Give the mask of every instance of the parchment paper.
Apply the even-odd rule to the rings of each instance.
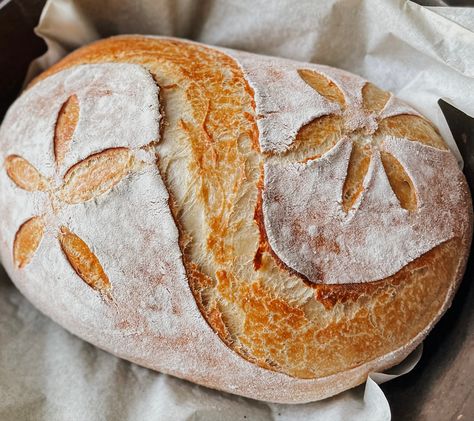
[[[335,0],[317,1],[211,0],[205,1],[173,0],[49,0],[45,8],[37,32],[48,44],[48,52],[31,66],[28,79],[56,61],[70,50],[98,38],[121,33],[157,34],[189,38],[205,43],[340,67],[357,73],[398,95],[436,123],[460,160],[459,154],[436,101],[442,98],[470,115],[474,115],[474,9],[423,8],[411,2],[388,0]],[[34,309],[15,289],[4,273],[0,271],[0,420],[197,420],[389,420],[390,412],[388,402],[377,384],[410,371],[421,357],[421,346],[400,365],[385,374],[374,373],[364,385],[324,401],[301,405],[278,405],[254,401],[215,391],[145,369],[116,358],[74,337]]]

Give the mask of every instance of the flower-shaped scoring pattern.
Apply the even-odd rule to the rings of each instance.
[[[157,85],[148,71],[139,65],[105,63],[76,66],[39,83],[24,92],[9,110],[0,129],[2,167],[0,173],[1,202],[3,219],[0,229],[0,253],[7,269],[14,279],[20,279],[25,294],[48,302],[53,295],[60,313],[66,305],[71,312],[78,311],[88,327],[99,325],[99,319],[83,312],[83,302],[76,297],[85,296],[89,304],[108,312],[124,301],[124,294],[131,285],[142,285],[143,276],[136,269],[157,254],[156,248],[149,247],[144,250],[136,239],[143,235],[161,239],[166,224],[156,225],[157,213],[168,207],[168,197],[157,169],[154,144],[158,139],[161,118]],[[104,300],[116,304],[112,307],[101,305]]]
[[[389,94],[355,76],[339,73],[334,74],[337,82],[314,70],[298,70],[299,76],[332,106],[338,110],[318,117],[300,129],[293,143],[283,151],[277,154],[270,152],[265,159],[262,193],[262,210],[267,241],[274,253],[286,267],[313,283],[333,283],[370,282],[392,275],[408,263],[442,242],[459,234],[459,230],[448,216],[459,200],[457,193],[451,191],[447,178],[436,172],[436,167],[443,166],[453,174],[457,174],[457,163],[434,128],[412,109]],[[341,90],[338,78],[351,89]]]
[[[402,207],[409,210],[416,210],[416,195],[412,181],[398,160],[383,149],[383,142],[387,136],[396,136],[423,143],[443,150],[447,149],[442,139],[433,127],[422,117],[411,114],[384,115],[383,111],[391,97],[389,93],[368,82],[362,87],[362,107],[354,115],[354,110],[346,109],[345,96],[336,84],[320,74],[310,70],[299,70],[302,79],[328,100],[340,106],[340,112],[319,118],[303,127],[298,134],[296,141],[285,155],[289,158],[295,160],[304,155],[303,162],[318,158],[335,146],[340,139],[346,136],[350,137],[352,148],[347,174],[343,189],[342,205],[345,212],[349,211],[363,190],[363,183],[372,156],[375,151],[379,152],[389,182]]]
[[[7,174],[17,187],[30,192],[43,192],[48,195],[50,205],[44,215],[33,216],[22,224],[16,233],[13,245],[13,259],[17,268],[22,269],[28,265],[39,247],[48,222],[59,227],[58,238],[61,247],[69,262],[75,271],[86,283],[105,297],[110,297],[111,284],[99,260],[83,240],[64,225],[58,222],[55,216],[62,206],[83,203],[99,196],[107,192],[128,175],[133,168],[134,160],[129,148],[119,147],[107,149],[92,155],[75,164],[65,172],[62,185],[54,186],[53,181],[46,178],[27,160],[17,155],[10,155],[6,158],[5,165]],[[71,95],[63,105],[59,113],[55,128],[54,141],[54,153],[56,168],[59,169],[66,155],[79,119],[80,108],[77,96]]]

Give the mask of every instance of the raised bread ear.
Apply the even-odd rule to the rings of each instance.
[[[79,50],[41,76],[50,76],[28,91],[1,128],[2,143],[32,159],[10,116],[27,109],[30,114],[41,113],[34,95],[38,92],[58,109],[74,94],[80,99],[81,124],[77,125],[62,166],[67,168],[64,185],[55,190],[63,199],[53,237],[46,230],[38,253],[23,270],[9,269],[16,283],[40,307],[74,333],[128,360],[212,387],[258,399],[295,403],[323,398],[363,382],[370,371],[384,369],[405,357],[423,338],[448,305],[465,263],[472,221],[468,190],[454,158],[447,152],[376,129],[382,120],[416,111],[394,102],[394,98],[358,77],[336,69],[216,49],[176,40],[140,37],[123,37],[102,41]],[[10,246],[18,226],[30,216],[16,205],[22,202],[29,213],[32,208],[4,172],[0,172],[0,185],[8,206],[23,212],[21,221],[15,217],[0,224],[0,232]],[[101,109],[119,110],[105,118],[87,119],[100,101]],[[52,163],[45,164],[36,151],[34,163],[47,176]],[[46,155],[51,151],[51,138],[35,145]],[[45,111],[40,121],[48,121],[47,134],[56,124]],[[67,79],[69,85],[60,99],[53,94]],[[420,211],[431,232],[413,219]],[[35,127],[29,118],[22,132],[33,132]],[[159,108],[164,112],[163,124],[158,128]],[[52,282],[56,292],[54,304],[50,301]],[[431,238],[425,252],[417,246]],[[113,305],[106,301],[113,288]],[[314,283],[314,277],[333,284]],[[414,247],[405,237],[418,239]],[[11,256],[11,249],[2,251],[2,256]],[[389,251],[380,238],[395,249]]]

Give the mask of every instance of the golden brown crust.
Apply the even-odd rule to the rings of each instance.
[[[160,86],[165,116],[162,141],[157,148],[160,159],[158,164],[172,198],[173,213],[181,232],[181,245],[190,286],[202,314],[221,339],[244,358],[265,368],[302,378],[318,378],[348,370],[402,347],[426,328],[439,314],[453,290],[465,261],[470,235],[445,242],[414,261],[389,278],[366,284],[336,285],[317,285],[306,283],[278,259],[267,241],[261,208],[262,164],[267,160],[303,161],[314,159],[331,148],[345,132],[342,114],[321,117],[301,129],[294,144],[286,154],[272,156],[260,154],[253,93],[238,64],[230,57],[216,50],[174,40],[133,37],[120,37],[98,42],[77,50],[39,76],[33,83],[69,67],[87,63],[112,62],[138,63],[148,69]],[[375,136],[386,134],[401,136],[442,149],[447,148],[436,130],[420,116],[397,115],[380,120]],[[358,144],[354,149],[344,189],[344,209],[348,212],[360,194],[370,155],[370,146]],[[403,169],[386,154],[383,162],[393,188],[403,207],[410,210],[416,207],[416,196]],[[333,82],[312,71],[301,70],[300,74],[308,84],[344,109],[344,96]],[[363,107],[370,112],[379,113],[389,99],[389,94],[367,83],[363,90]],[[75,120],[70,118],[62,132],[69,133]],[[177,175],[183,170],[191,174],[187,181]],[[204,228],[195,225],[205,219]]]

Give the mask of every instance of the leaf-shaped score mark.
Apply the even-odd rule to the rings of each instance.
[[[45,228],[43,219],[41,217],[35,216],[23,223],[18,230],[15,236],[13,247],[13,258],[16,267],[20,269],[29,264],[39,246],[44,234],[44,230]]]
[[[386,118],[379,122],[379,127],[375,135],[384,136],[390,135],[397,137],[405,138],[412,141],[416,141],[443,150],[448,150],[447,146],[438,132],[428,121],[421,117],[414,115],[401,114]]]
[[[392,155],[384,151],[381,151],[381,158],[384,168],[386,174],[393,191],[399,200],[401,207],[409,211],[413,211],[417,209],[417,199],[414,186],[412,181],[398,160]]]
[[[133,156],[130,150],[126,148],[112,148],[90,156],[71,167],[67,172],[64,178],[64,183],[59,194],[59,198],[66,203],[71,204],[81,203],[93,199],[110,190],[125,177],[126,177],[132,168],[133,164]]]
[[[351,209],[363,190],[363,183],[367,173],[372,155],[372,151],[370,146],[360,144],[354,141],[347,171],[346,179],[343,186],[342,203],[343,210],[347,213]]]
[[[314,89],[321,95],[331,102],[335,102],[339,104],[343,109],[345,106],[345,100],[343,92],[340,90],[336,84],[321,74],[311,70],[301,69],[297,72],[303,80]]]
[[[385,136],[390,135],[416,141],[442,149],[446,149],[443,141],[435,129],[425,120],[418,116],[401,114],[382,119],[380,115],[390,99],[391,94],[368,82],[362,87],[362,106],[367,116],[374,115],[377,121],[377,128],[374,134],[365,132],[366,128],[362,126],[347,132],[344,127],[343,116],[339,115],[328,115],[317,118],[305,126],[300,130],[292,147],[284,156],[293,161],[305,162],[309,160],[316,159],[336,145],[339,140],[343,135],[350,136],[353,144],[342,194],[342,207],[345,212],[349,212],[364,190],[363,186],[374,151],[379,150],[383,165],[393,191],[399,200],[401,207],[410,211],[417,210],[417,200],[414,186],[412,181],[403,167],[393,156],[380,149]],[[346,106],[343,93],[336,84],[322,75],[310,70],[300,69],[298,72],[302,79],[329,101],[337,103],[343,112]],[[367,139],[368,133],[372,139]]]
[[[42,175],[39,172],[33,165],[23,158],[17,155],[11,155],[6,158],[5,163],[6,171],[10,179],[20,188],[29,192],[40,191],[46,191],[49,186],[47,179]]]
[[[104,296],[110,296],[111,285],[109,279],[105,273],[101,264],[98,259],[85,242],[79,237],[63,226],[60,229],[59,239],[62,249],[72,267],[82,280],[95,290],[99,292]]]
[[[61,165],[67,152],[79,119],[79,111],[80,111],[78,99],[76,95],[71,95],[62,106],[59,112],[56,124],[54,136],[54,149],[55,159],[58,166]]]
[[[363,108],[368,112],[376,113],[380,113],[383,109],[390,98],[390,93],[382,90],[376,86],[369,82],[367,82],[364,86],[362,90]]]

